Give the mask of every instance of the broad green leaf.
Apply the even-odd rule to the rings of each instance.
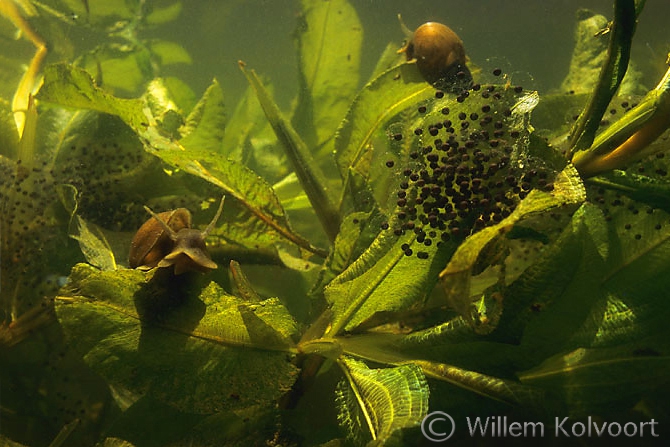
[[[160,270],[148,273],[132,270],[100,272],[89,266],[80,264],[74,268],[68,283],[58,298],[57,315],[74,347],[83,355],[85,360],[111,383],[127,388],[137,394],[147,394],[175,406],[183,411],[210,412],[272,402],[291,387],[296,369],[287,361],[285,352],[292,349],[291,337],[296,331],[295,322],[277,299],[271,298],[256,304],[248,303],[227,294],[213,282],[205,286],[197,297],[187,295],[189,291],[182,286],[168,284],[175,281],[175,276],[160,274]],[[231,392],[240,397],[231,400]]]
[[[68,107],[93,110],[118,116],[133,129],[144,129],[147,125],[147,119],[143,110],[145,106],[141,100],[135,99],[122,99],[114,97],[95,86],[90,75],[85,71],[66,64],[54,64],[46,67],[44,71],[44,83],[36,97],[40,100]]]
[[[41,91],[41,98],[46,101],[69,107],[85,108],[117,115],[139,136],[147,151],[171,165],[217,186],[234,199],[255,219],[264,233],[270,233],[273,241],[287,239],[303,249],[326,256],[323,251],[313,246],[290,228],[284,212],[269,185],[247,168],[232,161],[223,160],[218,154],[192,147],[185,147],[178,141],[165,134],[155,121],[143,114],[149,111],[147,102],[138,99],[128,100],[116,98],[97,88],[88,74],[83,70],[67,65],[60,64],[50,67],[45,73],[45,83]],[[203,116],[213,117],[206,120],[206,126],[211,126],[211,121],[216,121],[221,115],[209,112]]]
[[[162,7],[158,4],[152,5],[151,11],[145,19],[149,25],[159,25],[171,22],[179,16],[182,10],[182,1],[176,1],[173,3]]]
[[[412,364],[419,366],[426,376],[447,382],[459,387],[467,389],[477,394],[507,403],[512,404],[527,404],[539,398],[540,394],[537,390],[532,389],[510,380],[505,380],[495,377],[441,363],[419,360],[414,360]]]
[[[330,153],[329,146],[324,150],[324,144],[333,137],[338,124],[342,121],[359,86],[360,64],[363,30],[355,10],[348,0],[334,0],[326,2],[319,0],[302,0],[302,13],[296,34],[300,72],[300,87],[297,106],[292,118],[292,122],[297,132],[301,135],[314,154],[326,155]]]
[[[362,362],[344,355],[338,362],[347,379],[339,384],[337,390],[337,400],[340,407],[339,421],[347,430],[349,436],[360,441],[367,438],[383,443],[397,430],[419,425],[428,411],[428,402],[429,388],[420,368],[411,364],[381,369],[370,369]]]
[[[222,144],[222,153],[226,156],[237,161],[242,161],[245,154],[243,152],[248,139],[252,136],[257,137],[261,132],[263,126],[269,126],[252,88],[248,87],[243,96],[238,102],[228,121]]]
[[[573,223],[567,225],[559,237],[542,249],[539,256],[533,256],[534,262],[510,285],[503,290],[504,310],[496,329],[486,339],[496,341],[503,358],[492,357],[501,369],[505,363],[513,369],[526,367],[542,359],[544,354],[551,355],[566,343],[587,317],[591,308],[601,297],[599,282],[603,272],[604,261],[597,243],[591,236],[588,229],[599,222],[598,215],[590,212],[591,206],[583,206],[573,216]],[[452,324],[438,331],[426,330],[426,342],[432,341],[436,349],[436,355],[459,355],[458,347],[453,347],[453,342],[468,343],[476,340],[462,328],[462,324]],[[472,363],[468,361],[465,365],[471,368],[481,364],[474,358]],[[423,339],[412,336],[407,339],[422,343]],[[467,351],[459,356],[460,360],[467,356]],[[481,354],[482,359],[493,356]]]
[[[167,78],[155,78],[148,83],[143,98],[148,106],[154,118],[158,120],[163,118],[170,111],[176,113],[180,121],[179,126],[185,124],[183,117],[192,112],[198,100],[189,86],[177,78],[171,77]],[[194,129],[186,129],[187,132]],[[175,128],[175,131],[181,129]]]
[[[552,355],[563,349],[570,349],[575,343],[574,336],[588,319],[594,306],[604,298],[602,279],[606,272],[601,243],[598,234],[592,236],[591,229],[602,223],[602,216],[598,213],[593,213],[591,206],[585,205],[575,213],[570,224],[556,241],[529,271],[513,284],[509,291],[518,301],[510,311],[510,326],[522,322],[524,332],[520,342],[523,348],[538,359]]]
[[[285,239],[308,251],[322,255],[324,251],[313,246],[305,239],[295,233],[290,227],[284,211],[270,186],[261,178],[244,166],[231,160],[226,160],[214,153],[195,150],[174,150],[170,147],[175,145],[167,140],[162,140],[167,146],[156,146],[147,149],[152,153],[171,165],[191,174],[199,177],[221,188],[226,194],[237,200],[244,211],[253,217],[253,226],[245,225],[240,231],[250,234],[247,239],[236,240],[243,244],[248,241],[251,248],[257,245],[259,241],[266,241],[263,245]],[[155,144],[161,138],[154,134],[152,140]]]
[[[399,237],[388,231],[382,231],[368,249],[352,264],[326,287],[325,295],[333,310],[334,319],[330,334],[338,334],[341,329],[350,331],[377,312],[404,310],[411,306],[420,304],[433,287],[437,279],[437,275],[452,254],[453,244],[446,244],[439,248],[434,244],[427,247],[416,241],[416,236],[413,232]],[[407,244],[414,252],[423,251],[427,253],[427,260],[404,255],[403,244]]]
[[[611,247],[610,255],[608,259],[609,271],[606,280],[618,286],[623,286],[624,291],[645,284],[644,278],[663,277],[668,268],[666,263],[670,245],[670,227],[667,223],[670,216],[668,212],[661,209],[655,209],[644,204],[612,192],[606,192],[603,196],[607,210],[606,214],[609,239]]]
[[[152,40],[148,45],[153,54],[158,57],[160,64],[164,66],[178,63],[191,64],[192,60],[187,50],[181,45],[177,43],[163,40]]]
[[[217,80],[215,79],[205,92],[200,100],[186,119],[185,127],[181,131],[184,136],[180,141],[181,145],[186,148],[196,148],[203,151],[219,152],[225,132],[226,120],[226,116],[223,93]]]
[[[665,333],[669,316],[665,298],[667,289],[670,285],[670,264],[666,261],[670,255],[670,229],[667,224],[668,220],[668,213],[662,210],[650,208],[628,198],[606,193],[606,227],[610,248],[601,288],[608,293],[607,301],[593,312],[595,321],[599,323],[597,327],[591,330],[593,342],[599,346],[605,343],[609,345],[615,341],[627,342]]]
[[[400,56],[398,52],[399,47],[397,42],[392,42],[387,44],[380,56],[368,80],[370,82],[385,72],[398,64],[399,59],[405,59],[404,55]]]
[[[402,110],[429,98],[434,95],[435,89],[424,81],[415,65],[410,63],[404,63],[386,71],[364,86],[355,99],[344,120],[338,129],[334,148],[336,155],[336,159],[342,178],[347,180],[349,169],[353,169],[361,173],[366,173],[365,155],[370,150],[369,145],[371,138],[394,116]]]
[[[115,270],[117,267],[113,252],[102,231],[97,225],[88,223],[82,217],[77,214],[77,189],[70,185],[57,185],[56,189],[60,199],[70,218],[70,223],[69,236],[78,242],[81,250],[88,263],[102,270]]]
[[[582,348],[547,359],[542,365],[519,375],[523,383],[535,386],[548,388],[560,392],[575,414],[590,415],[594,412],[610,411],[614,408],[630,408],[638,402],[641,394],[645,394],[654,389],[662,389],[667,387],[670,368],[670,356],[660,354],[655,348],[639,348],[649,345],[660,348],[667,353],[667,338],[653,340],[642,340],[638,343],[617,347],[592,349]]]
[[[105,43],[94,50],[81,56],[76,64],[94,75],[96,83],[99,87],[103,87],[108,90],[121,90],[129,94],[139,93],[144,87],[144,85],[157,75],[157,67],[154,56],[146,46],[126,45],[119,43]]]
[[[526,198],[522,200],[513,212],[498,224],[486,228],[470,236],[461,244],[445,269],[439,274],[447,296],[453,307],[467,319],[474,322],[478,320],[477,311],[472,308],[471,293],[471,281],[472,273],[482,253],[493,244],[499,241],[514,228],[515,224],[534,215],[550,212],[557,209],[578,205],[585,200],[585,191],[577,172],[570,164],[565,170],[559,173],[554,182],[554,190],[550,193],[537,190],[532,190]]]
[[[602,175],[595,178],[589,179],[588,184],[604,188],[615,191],[620,191],[630,198],[654,208],[658,208],[665,211],[666,213],[670,213],[670,181],[666,180],[662,174],[667,171],[667,165],[658,162],[661,160],[656,159],[644,163],[636,164],[637,169],[641,169],[649,174],[642,174],[616,170]]]
[[[331,191],[325,177],[316,163],[307,146],[290,124],[282,115],[279,109],[253,70],[247,70],[242,62],[240,67],[254,90],[269,122],[283,147],[303,188],[309,199],[311,204],[325,231],[331,241],[335,239],[340,223],[340,216],[334,204]]]
[[[411,364],[420,367],[424,374],[428,377],[442,381],[485,397],[510,404],[534,404],[540,396],[540,393],[513,380],[497,378],[494,374],[498,373],[508,377],[510,369],[519,353],[516,347],[487,341],[475,334],[470,327],[463,323],[459,325],[462,330],[452,323],[450,328],[445,325],[406,335],[376,333],[335,338],[334,342],[346,356],[353,356],[377,363],[399,366]],[[472,369],[467,369],[452,363],[463,363],[463,359],[473,368],[494,371],[490,374],[485,374]],[[439,360],[452,357],[454,362],[446,363]]]
[[[87,110],[71,110],[51,108],[40,113],[40,124],[38,128],[38,141],[42,142],[38,151],[44,154],[50,169],[57,167],[63,169],[67,163],[64,159],[71,155],[73,145],[76,146],[81,138],[92,134],[98,123],[96,117],[97,113]]]
[[[338,275],[359,257],[372,242],[378,230],[380,223],[380,219],[372,218],[370,213],[357,212],[349,215],[344,219],[332,250],[325,262],[319,280],[313,288],[314,293],[318,293]]]
[[[113,252],[110,246],[100,228],[96,225],[88,223],[77,214],[74,218],[74,223],[75,227],[74,232],[69,235],[79,242],[80,247],[88,263],[102,270],[115,270],[117,267]]]

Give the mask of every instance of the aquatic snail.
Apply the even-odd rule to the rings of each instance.
[[[427,82],[439,89],[458,92],[469,87],[472,82],[472,75],[466,65],[466,56],[463,42],[453,30],[443,24],[435,22],[427,22],[417,28],[413,33],[406,28],[399,16],[404,31],[409,37],[407,42],[397,53],[405,53],[407,60],[415,60],[420,73]]]
[[[217,264],[212,261],[205,244],[205,239],[212,231],[222,212],[225,195],[221,200],[217,212],[204,231],[192,228],[191,215],[187,209],[181,208],[156,214],[146,206],[144,208],[152,217],[145,222],[136,233],[131,243],[129,255],[129,267],[146,270],[157,267],[161,268],[174,266],[174,273],[178,275],[189,271],[195,271],[205,273],[217,268]]]

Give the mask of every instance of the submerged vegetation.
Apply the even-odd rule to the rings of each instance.
[[[13,445],[415,445],[423,440],[420,423],[433,410],[448,412],[457,422],[456,438],[467,439],[465,416],[509,415],[510,420],[553,422],[555,416],[604,421],[666,421],[670,359],[666,297],[670,279],[670,216],[666,129],[670,126],[670,69],[655,88],[642,97],[616,96],[628,68],[630,48],[643,1],[615,0],[614,19],[598,38],[608,40],[603,66],[590,94],[564,93],[544,96],[511,83],[500,70],[468,69],[459,55],[457,71],[447,71],[459,88],[444,88],[444,75],[428,84],[416,61],[398,53],[400,43],[389,44],[368,81],[359,87],[362,26],[347,0],[302,0],[296,35],[300,90],[289,111],[277,107],[269,81],[239,62],[250,87],[235,108],[225,103],[222,89],[215,79],[200,98],[181,79],[160,76],[162,66],[190,59],[178,43],[144,38],[146,30],[169,23],[179,14],[180,2],[153,8],[145,1],[110,2],[109,9],[96,9],[81,1],[43,2],[0,0],[1,10],[39,48],[13,99],[0,99],[0,362],[0,439]],[[42,68],[44,41],[58,40],[64,26],[106,33],[107,39],[90,51]],[[209,254],[193,255],[179,243],[178,233],[192,227]],[[204,256],[195,270],[164,256]]]

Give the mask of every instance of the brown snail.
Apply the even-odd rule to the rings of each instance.
[[[129,267],[147,270],[156,267],[160,268],[174,266],[174,273],[178,275],[188,271],[208,272],[217,268],[217,264],[213,262],[206,248],[205,239],[213,229],[221,214],[225,197],[223,197],[215,215],[204,231],[191,228],[191,214],[187,209],[181,208],[156,214],[146,206],[144,208],[152,217],[145,222],[136,233],[131,243],[129,255]]]
[[[472,81],[472,76],[466,65],[466,56],[463,43],[456,33],[445,25],[435,22],[427,22],[417,28],[412,34],[401,21],[401,26],[410,37],[408,41],[398,52],[405,53],[407,60],[416,60],[417,67],[425,80],[432,85],[443,90],[458,91],[469,88]]]

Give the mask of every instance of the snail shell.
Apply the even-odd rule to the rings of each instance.
[[[136,233],[131,243],[129,255],[129,267],[147,270],[157,267],[161,268],[174,266],[174,271],[176,275],[189,271],[207,272],[217,268],[217,264],[213,262],[206,248],[205,239],[214,227],[222,211],[224,199],[222,198],[217,213],[204,231],[191,228],[191,214],[187,209],[181,208],[156,214],[145,205],[145,209],[152,217],[145,222]]]
[[[404,52],[408,60],[416,59],[417,67],[426,81],[438,88],[449,90],[458,90],[468,87],[472,80],[472,76],[466,65],[466,56],[463,43],[456,33],[444,24],[433,22],[427,22],[416,29],[407,43],[399,52]]]

